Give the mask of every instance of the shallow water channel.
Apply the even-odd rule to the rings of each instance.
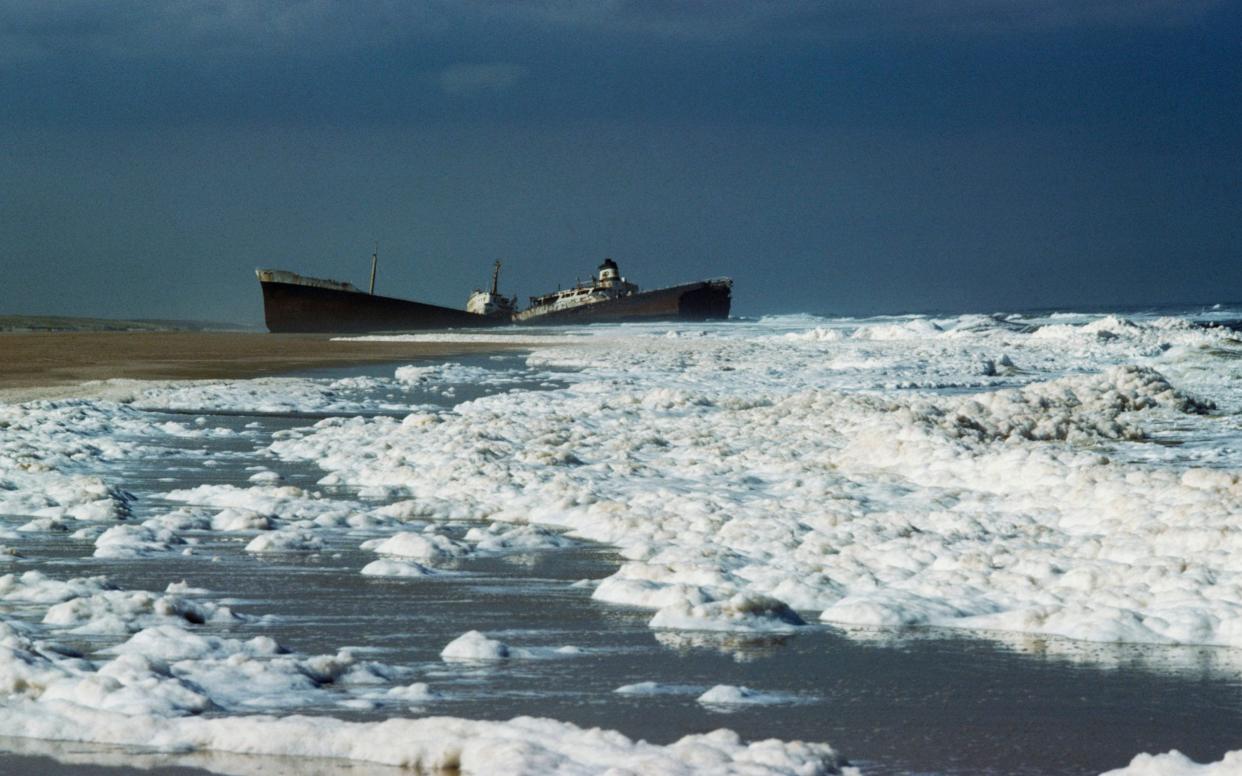
[[[58,579],[103,574],[119,588],[159,591],[182,579],[239,613],[264,619],[227,627],[230,637],[270,636],[297,654],[332,654],[343,647],[383,664],[406,667],[442,696],[419,707],[361,708],[344,694],[313,706],[279,709],[351,719],[432,714],[496,720],[527,714],[612,729],[657,743],[727,726],[749,740],[772,737],[830,742],[866,773],[1013,774],[1088,774],[1126,764],[1137,753],[1177,749],[1202,762],[1242,746],[1242,654],[1229,649],[1091,644],[1054,639],[938,631],[847,630],[812,623],[793,637],[755,638],[649,629],[650,612],[594,602],[589,583],[612,573],[620,561],[608,548],[581,543],[571,548],[461,561],[445,575],[412,579],[364,577],[358,571],[376,556],[357,547],[368,535],[344,530],[324,533],[326,546],[315,553],[250,554],[236,537],[205,536],[192,554],[125,560],[92,559],[92,541],[38,533],[22,543],[14,572],[37,568]],[[276,431],[312,423],[307,417],[200,413],[207,425],[254,431],[245,437],[187,439],[183,448],[98,473],[136,494],[135,520],[178,506],[161,500],[158,494],[203,483],[244,485],[256,462],[280,471],[286,483],[314,490],[321,472],[255,456]],[[86,746],[0,741],[0,772],[114,773],[120,763],[163,768],[195,762]],[[578,654],[506,661],[488,666],[444,663],[438,655],[447,643],[472,628],[522,648],[578,647]],[[695,699],[716,684],[741,685],[772,695],[773,703],[732,707],[707,707]],[[450,395],[402,395],[402,401],[448,405],[491,390],[532,387],[518,384],[489,389],[460,385]],[[314,372],[312,376],[391,375],[391,367]],[[658,682],[658,692],[618,695],[618,686]],[[117,640],[61,639],[88,653]],[[363,764],[339,764],[341,773],[389,772]],[[509,360],[479,357],[471,364],[513,367]]]

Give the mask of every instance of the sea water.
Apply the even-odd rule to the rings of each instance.
[[[176,764],[229,772],[368,772],[381,764],[591,772],[618,765],[639,770],[833,772],[847,759],[866,773],[1092,773],[1126,765],[1138,753],[1177,750],[1206,763],[1242,747],[1242,554],[1239,414],[1242,347],[1222,308],[1161,314],[1055,314],[834,319],[800,316],[700,325],[634,325],[412,335],[408,339],[498,340],[525,352],[248,380],[100,386],[106,398],[0,406],[0,508],[3,549],[0,732],[9,751],[48,754],[64,762]],[[1187,761],[1169,754],[1146,764],[1171,773]]]

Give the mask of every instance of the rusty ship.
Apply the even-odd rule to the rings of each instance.
[[[727,318],[730,312],[732,280],[728,278],[716,278],[642,292],[639,287],[622,276],[616,261],[607,257],[598,268],[598,274],[586,283],[578,283],[574,287],[530,298],[530,306],[512,316],[514,323],[555,325],[561,324],[674,320],[697,321]]]
[[[510,323],[512,305],[507,310],[494,302],[477,311],[458,309],[374,294],[378,251],[372,257],[369,291],[365,292],[347,282],[308,277],[282,270],[256,269],[262,291],[266,327],[272,333],[349,333],[422,330],[490,326]],[[493,276],[493,292],[498,279],[499,263]]]
[[[530,307],[517,312],[515,299],[499,292],[500,261],[495,262],[489,290],[474,289],[464,310],[374,294],[378,253],[372,256],[369,291],[363,291],[350,283],[303,276],[286,270],[256,269],[263,296],[266,327],[273,333],[349,333],[469,328],[511,324],[551,325],[654,320],[678,320],[697,321],[727,318],[730,310],[732,280],[723,277],[643,292],[621,275],[615,261],[607,258],[592,281],[530,299]]]

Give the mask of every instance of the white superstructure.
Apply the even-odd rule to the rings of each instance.
[[[637,285],[629,282],[620,275],[618,266],[613,259],[607,257],[598,269],[598,276],[587,283],[579,283],[572,288],[530,298],[530,307],[514,316],[517,321],[550,313],[636,294],[640,290]]]
[[[489,316],[508,316],[514,312],[516,304],[516,298],[502,296],[498,290],[498,280],[501,263],[498,259],[494,265],[492,281],[489,291],[485,291],[476,288],[469,297],[466,306],[466,312]]]

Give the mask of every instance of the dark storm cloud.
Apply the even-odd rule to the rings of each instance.
[[[449,65],[438,75],[441,88],[448,93],[463,94],[500,91],[511,87],[527,75],[528,71],[524,66],[507,63],[469,63]]]
[[[661,36],[723,40],[734,40],[755,36],[778,35],[794,38],[831,40],[892,34],[938,35],[948,32],[968,34],[1086,26],[1181,25],[1200,19],[1204,12],[1219,4],[1219,0],[994,0],[864,0],[761,2],[738,0],[679,2],[672,0],[615,0],[597,3],[538,2],[519,4],[496,4],[497,12],[573,27],[593,28]]]
[[[1117,102],[1131,97],[1113,83],[1136,75],[1153,83],[1138,99],[1161,101],[1161,82],[1179,78],[1212,90],[1212,68],[1198,68],[1195,50],[1146,62],[1136,58],[1142,39],[1120,47],[1108,37],[1153,35],[1199,21],[1220,7],[1210,0],[1069,2],[1062,0],[927,0],[812,2],[443,2],[267,2],[224,0],[217,2],[0,2],[0,97],[12,108],[0,121],[101,124],[260,122],[321,123],[597,120],[730,121],[831,126],[862,122],[950,127],[1009,119],[1040,123],[1082,92],[1096,104],[1071,112],[1079,116],[1116,112]],[[1084,37],[1065,49],[1066,35]]]
[[[1239,4],[1212,0],[837,0],[833,2],[572,2],[224,1],[34,3],[0,0],[0,257],[7,272],[0,310],[126,314],[129,298],[153,316],[256,318],[252,267],[262,264],[337,276],[381,240],[384,288],[454,305],[495,256],[505,257],[514,292],[537,293],[587,270],[609,252],[647,286],[712,274],[736,275],[738,312],[993,307],[1241,296],[1242,62]]]
[[[106,3],[78,0],[50,3],[34,3],[19,1],[0,3],[0,38],[10,60],[58,57],[68,53],[118,59],[169,58],[190,61],[208,60],[220,56],[288,53],[293,46],[312,56],[389,42],[395,37],[431,25],[415,4],[372,2],[347,3],[325,2],[275,2],[235,0],[196,2],[173,0],[146,2],[127,0]]]
[[[830,3],[805,0],[771,3],[737,0],[674,2],[670,0],[605,0],[601,2],[404,2],[400,0],[359,0],[350,3],[327,0],[220,0],[201,2],[182,0],[117,0],[103,4],[92,0],[63,0],[53,3],[6,0],[0,3],[0,56],[12,63],[73,53],[125,60],[147,58],[205,61],[228,55],[316,57],[449,37],[474,29],[505,28],[550,35],[567,31],[589,31],[610,36],[623,35],[715,41],[770,40],[772,36],[808,40],[833,40],[893,34],[936,37],[948,32],[963,34],[1013,32],[1068,27],[1110,27],[1182,25],[1198,21],[1221,0],[889,0],[842,0]]]

